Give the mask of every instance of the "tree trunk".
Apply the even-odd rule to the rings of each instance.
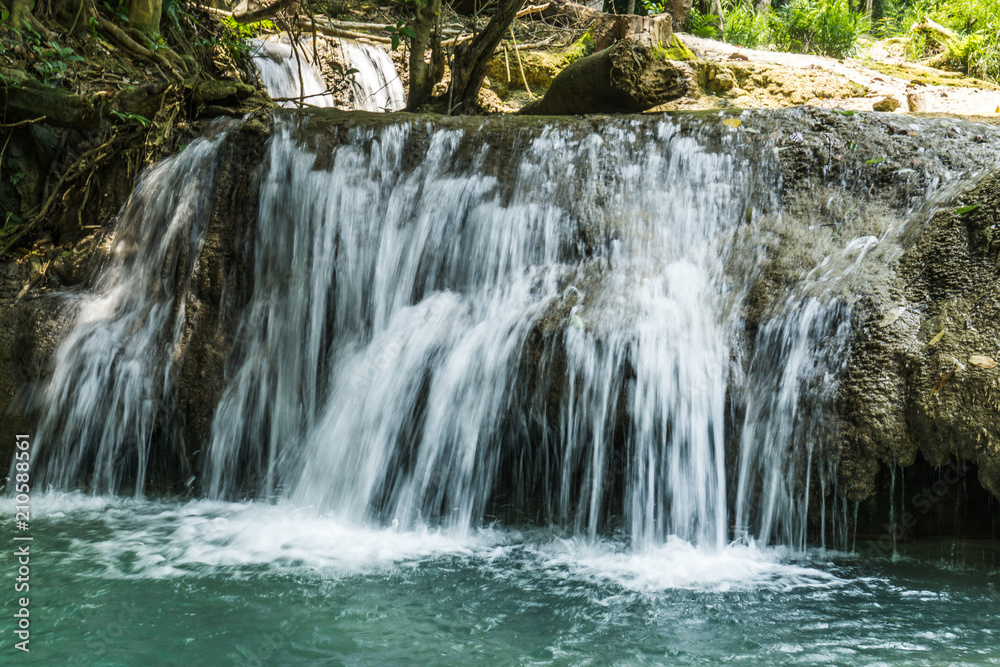
[[[158,34],[160,31],[160,19],[162,7],[162,0],[131,0],[129,7],[129,24],[133,27],[148,34]]]
[[[600,12],[569,0],[549,0],[541,11],[532,16],[545,20],[563,23],[568,21],[579,30],[589,29],[595,50],[600,51],[617,41],[641,33],[661,31],[664,24],[669,32],[659,38],[663,45],[667,45],[673,32],[682,31],[692,8],[692,0],[670,0],[667,5],[667,13],[655,16],[646,16],[624,15]]]
[[[258,22],[272,18],[280,12],[285,12],[294,15],[298,12],[299,4],[298,0],[278,0],[268,5],[260,8],[254,11],[238,14],[234,14],[232,18],[238,23],[245,24]]]
[[[721,36],[724,31],[724,10],[720,0],[711,0],[710,13],[719,17],[717,27]]]
[[[671,0],[667,5],[667,10],[672,18],[672,27],[675,32],[682,32],[685,28],[691,11],[693,0]]]
[[[603,51],[588,56],[569,65],[557,76],[543,98],[526,105],[519,113],[530,115],[550,115],[604,113],[634,113],[641,112],[685,95],[688,90],[688,80],[680,66],[657,55],[657,48],[633,39],[624,39]]]
[[[23,28],[23,22],[29,17],[35,6],[35,0],[12,0],[10,7],[10,25],[19,29]]]
[[[415,17],[407,25],[416,35],[410,39],[409,70],[409,89],[406,110],[414,111],[429,100],[433,88],[443,77],[445,62],[441,46],[441,37],[438,29],[440,21],[441,0],[430,0],[425,4],[417,3],[415,7]],[[431,59],[429,63],[425,60],[425,51],[431,50]]]
[[[507,32],[517,13],[523,6],[526,0],[501,0],[497,12],[491,19],[484,30],[478,34],[469,42],[464,42],[456,46],[449,98],[457,105],[468,111],[474,108],[485,76],[487,63],[492,57],[497,47]]]

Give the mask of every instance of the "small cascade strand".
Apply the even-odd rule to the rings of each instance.
[[[94,290],[72,304],[77,313],[74,327],[58,349],[53,376],[35,398],[35,407],[42,414],[35,444],[38,460],[35,477],[38,487],[73,488],[83,486],[96,493],[115,493],[123,486],[132,485],[136,495],[143,495],[151,446],[155,440],[180,440],[165,425],[180,423],[170,409],[174,378],[170,361],[181,339],[185,305],[183,299],[201,248],[212,203],[217,162],[216,149],[226,134],[215,130],[214,135],[194,141],[182,153],[164,161],[143,176],[117,222],[109,243],[110,256]]]

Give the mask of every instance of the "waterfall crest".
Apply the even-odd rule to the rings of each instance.
[[[258,70],[264,88],[272,98],[281,100],[280,104],[287,108],[296,108],[298,102],[319,107],[335,107],[333,96],[328,93],[328,87],[316,64],[312,62],[307,50],[286,40],[270,40],[256,39],[249,42],[254,50],[253,61]]]

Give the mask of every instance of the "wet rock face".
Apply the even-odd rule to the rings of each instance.
[[[867,300],[857,311],[852,359],[841,389],[840,411],[845,423],[845,447],[840,475],[844,492],[851,498],[862,499],[874,493],[876,471],[882,463],[912,464],[918,453],[935,467],[956,458],[977,465],[979,481],[996,495],[1000,495],[1000,172],[994,172],[970,189],[944,203],[926,225],[915,233],[915,239],[896,267],[889,300]]]
[[[26,410],[32,388],[50,374],[51,362],[59,343],[72,326],[72,320],[67,315],[67,304],[56,298],[49,297],[27,300],[4,298],[0,304],[0,365],[0,462],[5,472],[13,453],[16,434],[32,434],[33,420]],[[12,264],[5,269],[0,281],[7,284],[17,267]]]
[[[240,314],[249,300],[253,282],[253,236],[256,230],[259,182],[254,167],[262,162],[268,128],[261,125],[245,125],[222,146],[225,153],[216,183],[216,195],[203,246],[186,292],[177,295],[178,303],[183,303],[185,317],[181,348],[176,357],[178,376],[177,408],[184,419],[183,433],[185,444],[192,454],[180,463],[185,472],[197,469],[198,461],[194,453],[209,436],[214,409],[225,387],[228,358],[240,333],[237,325]]]

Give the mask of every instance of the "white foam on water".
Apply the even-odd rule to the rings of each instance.
[[[537,554],[546,568],[566,570],[573,575],[598,583],[612,583],[634,592],[653,593],[674,589],[726,592],[732,590],[748,590],[767,589],[783,591],[805,588],[827,589],[847,583],[842,578],[812,566],[789,562],[790,551],[773,548],[760,549],[754,546],[730,545],[720,550],[700,548],[676,536],[671,536],[660,546],[638,551],[625,550],[620,544],[605,542],[587,542],[579,539],[557,540],[537,547]]]
[[[68,522],[74,535],[67,559],[86,561],[99,577],[153,579],[181,576],[201,576],[223,571],[232,576],[244,568],[258,566],[274,572],[314,574],[333,578],[391,571],[394,567],[413,566],[425,560],[451,556],[467,557],[502,540],[504,535],[487,530],[466,538],[429,528],[407,531],[355,524],[283,502],[272,504],[255,502],[237,503],[197,500],[184,503],[133,500],[62,492],[34,498],[37,520],[60,532]],[[89,534],[81,538],[76,526],[87,525]]]
[[[734,545],[714,553],[672,536],[660,547],[639,552],[625,551],[622,543],[554,538],[547,531],[526,536],[514,531],[489,528],[471,532],[423,527],[411,530],[357,524],[283,501],[273,504],[255,502],[239,503],[199,500],[181,503],[122,499],[108,496],[92,496],[74,492],[45,494],[33,499],[37,523],[46,531],[67,529],[74,537],[65,559],[82,561],[81,569],[101,578],[150,579],[213,575],[238,576],[243,571],[312,576],[330,580],[360,575],[385,574],[448,558],[515,571],[535,572],[544,578],[573,579],[600,586],[613,585],[644,595],[674,589],[725,592],[731,590],[829,588],[845,583],[842,579],[814,567],[788,562],[789,551]],[[78,526],[88,526],[87,535],[81,536]]]

